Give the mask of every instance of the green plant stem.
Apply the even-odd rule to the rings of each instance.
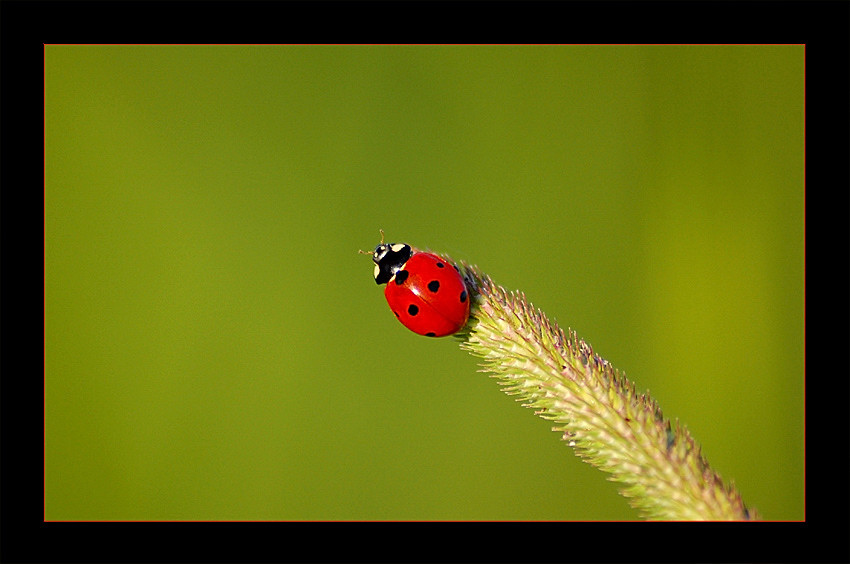
[[[711,468],[685,427],[664,418],[656,402],[647,393],[639,394],[634,385],[597,354],[571,330],[567,334],[527,301],[521,292],[508,292],[476,268],[443,255],[446,260],[457,265],[470,290],[472,305],[469,324],[455,336],[461,340],[460,347],[483,359],[483,371],[498,379],[504,391],[535,411],[538,416],[554,422],[554,428],[584,461],[610,474],[610,479],[621,484],[620,491],[638,511],[642,518],[654,520],[758,520],[755,510],[747,508],[733,484],[727,485]]]

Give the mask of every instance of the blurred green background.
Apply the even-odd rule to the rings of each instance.
[[[573,328],[603,356],[658,400],[666,416],[688,425],[712,465],[768,520],[804,519],[804,295],[804,50],[802,46],[49,46],[45,47],[45,250],[46,520],[630,520],[638,517],[606,475],[581,462],[544,421],[506,396],[452,340],[417,337],[395,321],[360,249],[373,250],[381,227],[389,239],[449,253],[477,265],[508,289],[518,288],[562,326]]]

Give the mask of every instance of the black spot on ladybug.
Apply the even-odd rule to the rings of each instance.
[[[399,285],[403,284],[407,279],[409,275],[409,272],[405,270],[401,270],[396,273],[395,278],[395,282],[398,286]]]
[[[444,264],[441,262],[437,262],[436,265],[439,268],[444,268]]]
[[[412,304],[408,306],[408,312],[411,316],[415,316],[419,313],[419,309],[416,305]]]
[[[435,280],[429,282],[427,286],[429,290],[433,293],[436,293],[439,289],[440,285],[439,281]]]
[[[461,293],[460,298],[460,302],[463,303],[467,300],[467,291],[465,290],[464,289]]]
[[[397,312],[393,311],[394,314],[398,319],[400,316]]]
[[[427,337],[434,337],[436,336],[434,332],[429,332],[424,335]]]

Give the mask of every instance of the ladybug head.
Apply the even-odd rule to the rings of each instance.
[[[375,264],[374,273],[375,280],[377,284],[386,284],[407,261],[412,255],[412,250],[409,245],[402,243],[396,243],[390,244],[380,243],[375,249],[372,255],[372,259]]]

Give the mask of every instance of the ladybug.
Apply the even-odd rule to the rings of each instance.
[[[468,320],[470,308],[469,292],[458,269],[435,254],[424,252],[415,252],[410,245],[403,243],[384,244],[383,239],[371,255],[375,264],[374,277],[377,284],[386,284],[384,293],[390,308],[402,324],[415,333],[430,337],[438,337],[450,335],[460,330]]]

